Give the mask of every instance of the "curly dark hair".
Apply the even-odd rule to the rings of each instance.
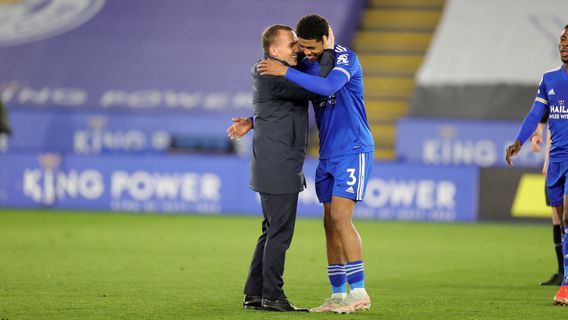
[[[310,14],[312,15],[307,15],[301,18],[297,25],[296,29],[297,35],[300,38],[308,40],[314,39],[317,41],[322,41],[324,35],[329,36],[328,31],[329,25],[327,20],[323,17],[319,15],[315,14]]]

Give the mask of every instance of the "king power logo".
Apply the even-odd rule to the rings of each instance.
[[[171,139],[170,134],[164,131],[144,132],[146,131],[131,129],[114,129],[108,128],[108,118],[104,116],[91,116],[88,120],[88,128],[75,130],[73,138],[73,149],[76,154],[98,154],[104,151],[129,152],[150,151],[155,151],[159,152],[164,151],[169,147]]]
[[[89,168],[80,170],[74,169],[63,170],[62,165],[62,157],[56,154],[44,154],[39,156],[40,168],[26,168],[23,173],[23,195],[35,202],[47,206],[53,206],[59,201],[80,201],[82,205],[87,206],[96,202],[100,205],[108,205],[108,201],[152,202],[161,204],[168,203],[201,204],[205,203],[212,204],[221,202],[221,179],[217,174],[206,172],[152,172],[141,170],[130,172],[118,169],[107,172]]]
[[[72,198],[80,197],[91,200],[97,199],[103,194],[104,188],[104,183],[102,174],[96,170],[86,170],[82,171],[72,170],[68,172],[63,172],[60,168],[62,160],[61,156],[54,154],[44,154],[39,156],[39,163],[42,168],[25,169],[23,175],[23,192],[25,196],[31,198],[34,202],[49,206],[53,205],[57,199],[64,199],[66,196]]]

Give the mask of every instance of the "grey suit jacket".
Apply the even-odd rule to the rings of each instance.
[[[260,76],[255,64],[252,69],[254,118],[253,153],[251,160],[251,173],[250,188],[256,191],[271,194],[284,194],[301,192],[306,186],[303,170],[303,165],[306,153],[308,129],[308,101],[323,98],[318,95],[307,91],[283,77],[269,76]],[[320,67],[320,75],[327,75],[334,66],[334,54],[326,50],[321,60]]]

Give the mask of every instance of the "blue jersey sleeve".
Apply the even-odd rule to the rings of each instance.
[[[534,102],[533,105],[540,104],[538,105],[548,106],[548,96],[547,91],[546,84],[543,77],[540,82],[536,97]]]
[[[543,117],[546,113],[548,105],[548,99],[545,82],[543,77],[540,83],[535,100],[531,109],[529,113],[525,118],[517,135],[516,140],[520,141],[522,145],[532,134],[536,128],[539,122]]]
[[[335,68],[330,72],[326,78],[323,78],[316,76],[306,74],[289,67],[285,76],[287,79],[295,83],[301,87],[307,90],[323,96],[329,96],[336,92],[348,82],[348,78],[344,72],[336,70]]]
[[[525,118],[517,135],[516,139],[523,144],[532,134],[535,130],[537,126],[539,121],[545,113],[546,109],[539,105],[533,105],[529,113]]]
[[[315,77],[311,77],[305,74],[289,68],[285,76],[286,78],[307,90],[324,96],[330,96],[343,87],[357,71],[357,56],[351,51],[339,45],[336,45],[335,50],[335,66],[327,76],[326,78]]]

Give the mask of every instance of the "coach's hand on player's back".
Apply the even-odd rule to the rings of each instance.
[[[505,159],[509,166],[512,166],[512,157],[519,153],[520,149],[521,151],[521,145],[520,141],[516,140],[514,143],[509,146],[506,150],[506,157]]]

